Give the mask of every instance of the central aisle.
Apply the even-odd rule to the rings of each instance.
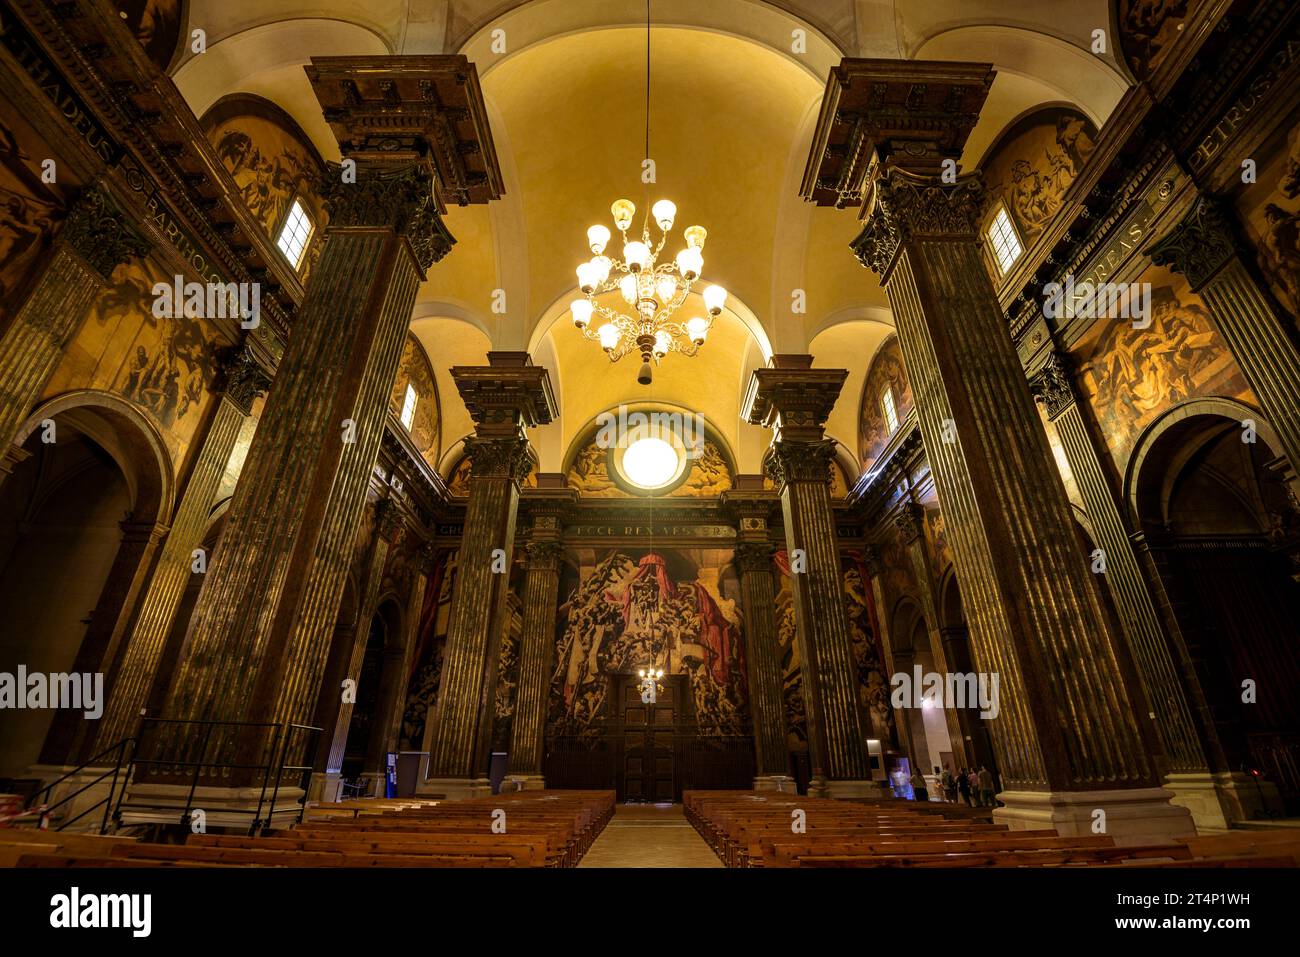
[[[581,861],[578,867],[611,868],[654,867],[721,868],[721,863],[686,819],[680,806],[619,805],[612,819]]]

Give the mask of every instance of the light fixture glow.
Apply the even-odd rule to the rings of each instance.
[[[602,348],[608,350],[612,350],[617,347],[620,337],[620,332],[617,326],[612,323],[605,323],[598,328],[597,333]]]
[[[621,232],[625,232],[631,224],[636,208],[630,200],[620,199],[610,206],[616,227]]]
[[[671,229],[677,212],[677,207],[671,200],[663,199],[654,204],[651,211],[654,218],[660,229],[666,232]]]
[[[688,335],[695,344],[702,344],[706,339],[710,326],[710,321],[700,317],[696,317],[687,321],[685,328]]]
[[[703,296],[706,307],[711,315],[715,316],[721,313],[727,298],[727,292],[723,287],[716,285],[710,285],[704,289]]]
[[[647,490],[659,488],[670,482],[678,474],[680,461],[678,451],[667,441],[654,437],[646,437],[633,442],[624,452],[621,465],[623,474],[632,484]]]
[[[574,323],[579,329],[585,328],[589,322],[593,309],[593,305],[589,300],[583,299],[576,299],[571,302],[570,307]]]
[[[640,272],[651,260],[651,252],[646,243],[638,241],[631,241],[624,245],[624,258],[629,269],[634,273]]]
[[[594,254],[599,255],[603,252],[611,236],[610,230],[605,226],[601,224],[597,224],[590,227],[587,231],[587,235],[590,249]]]

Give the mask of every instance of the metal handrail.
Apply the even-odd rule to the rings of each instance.
[[[56,830],[62,830],[102,805],[105,810],[99,833],[106,833],[114,796],[117,792],[118,775],[123,764],[127,746],[135,743],[135,738],[124,738],[96,754],[81,764],[34,793],[28,802],[27,808],[31,809],[38,803],[36,799],[44,793],[47,801],[57,786],[90,768],[100,766],[95,763],[112,752],[117,752],[116,760],[111,768],[107,768],[97,776],[51,805],[40,802],[38,829],[48,829],[50,819],[56,809],[70,802],[79,795],[98,784],[111,775],[112,780],[108,794],[73,817],[60,823]],[[125,792],[125,781],[123,781],[123,792]]]

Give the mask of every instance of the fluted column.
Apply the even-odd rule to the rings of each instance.
[[[34,406],[68,344],[79,329],[89,307],[118,264],[146,255],[149,247],[121,213],[107,188],[97,182],[87,186],[74,202],[45,259],[41,273],[0,340],[0,448],[6,448],[14,441],[22,424]]]
[[[110,680],[107,710],[97,729],[96,747],[103,748],[133,733],[152,686],[177,609],[192,575],[206,573],[194,567],[194,550],[199,547],[236,440],[256,397],[264,392],[271,381],[245,344],[222,355],[221,395],[151,577],[115,675]]]
[[[442,678],[433,715],[425,735],[429,754],[428,778],[419,787],[421,793],[440,793],[452,798],[488,793],[488,750],[494,711],[496,674],[502,630],[506,626],[508,586],[520,485],[530,468],[526,428],[549,423],[556,413],[547,370],[533,366],[525,353],[489,353],[489,367],[453,367],[452,374],[477,430],[468,443],[471,473],[457,579],[450,616]]]
[[[233,497],[221,543],[194,612],[176,683],[166,709],[168,716],[305,724],[318,692],[351,554],[351,544],[383,433],[387,403],[418,286],[429,267],[449,251],[452,241],[441,221],[441,193],[488,199],[469,187],[468,152],[455,147],[461,130],[474,127],[475,162],[495,164],[484,119],[473,114],[462,124],[448,122],[457,100],[479,106],[476,75],[464,57],[316,58],[307,72],[349,166],[330,168],[324,190],[330,216],[320,260],[315,268]]]
[[[1170,793],[1158,787],[1117,654],[1119,637],[1110,634],[1076,542],[1069,506],[994,288],[984,265],[977,228],[987,207],[982,182],[975,176],[948,176],[994,80],[988,64],[845,60],[832,76],[815,143],[851,134],[849,156],[813,154],[824,175],[805,180],[805,197],[842,205],[864,199],[865,228],[851,246],[861,262],[879,274],[895,316],[935,485],[952,542],[978,669],[998,679],[997,716],[990,718],[1004,790],[996,816],[1015,827],[1053,826],[1064,833],[1090,833],[1098,808],[1106,813],[1108,832],[1129,839],[1191,832],[1190,815],[1168,803]]]
[[[846,613],[836,532],[829,491],[833,442],[824,437],[824,425],[848,373],[842,369],[811,369],[812,356],[773,356],[771,367],[755,370],[746,395],[744,414],[747,420],[775,430],[768,470],[780,492],[787,549],[791,557],[791,585],[802,666],[801,679],[807,721],[811,769],[810,794],[847,798],[872,794],[870,764],[857,696],[857,676]],[[797,571],[796,551],[804,557],[805,571]]]
[[[564,546],[554,537],[559,528],[539,528],[535,522],[532,541],[526,546],[527,561],[523,600],[519,674],[509,750],[508,769],[511,776],[521,778],[525,788],[544,788],[542,764],[546,715],[555,650],[560,571]],[[545,520],[554,516],[538,516]]]
[[[774,617],[776,593],[773,567],[773,547],[765,540],[742,540],[736,545],[735,562],[740,578],[749,692],[756,760],[755,790],[795,791],[795,783],[790,774],[790,759],[784,717],[783,686],[779,642]]]
[[[1261,408],[1283,447],[1274,451],[1287,457],[1292,465],[1290,480],[1293,495],[1300,499],[1300,480],[1295,476],[1300,467],[1300,349],[1288,325],[1242,261],[1243,248],[1236,235],[1230,213],[1225,212],[1217,200],[1202,196],[1195,200],[1171,232],[1147,251],[1154,262],[1186,275],[1192,290],[1205,299],[1213,326],[1220,333],[1255,394]]]
[[[341,774],[351,722],[356,694],[361,694],[359,682],[386,562],[390,550],[402,533],[404,522],[400,509],[392,499],[380,499],[375,506],[375,531],[367,557],[358,608],[357,626],[348,655],[346,670],[342,680],[350,683],[355,694],[343,697],[341,685],[332,691],[338,695],[339,707],[333,729],[332,740],[325,767],[326,777],[335,778]]]

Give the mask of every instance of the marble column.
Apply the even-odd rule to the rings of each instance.
[[[165,711],[168,716],[287,724],[309,720],[319,689],[351,555],[351,546],[384,429],[387,403],[419,283],[453,243],[441,222],[443,192],[467,202],[492,197],[474,192],[466,157],[495,168],[473,67],[463,57],[315,58],[307,73],[348,165],[331,167],[323,191],[330,215],[323,246],[234,493],[221,543],[190,621],[185,653]],[[456,146],[456,140],[478,144],[473,154]],[[475,139],[466,141],[460,132],[473,126]],[[229,736],[213,735],[217,745],[229,745]],[[467,114],[464,123],[448,118],[451,112]],[[240,753],[257,752],[245,743]]]
[[[221,354],[220,396],[180,502],[137,613],[117,670],[110,678],[107,709],[97,728],[96,747],[102,748],[133,734],[150,692],[177,611],[192,574],[206,574],[195,570],[194,550],[199,547],[238,434],[257,396],[265,392],[271,378],[253,356],[246,343]]]
[[[801,680],[807,721],[811,776],[809,792],[815,796],[861,797],[875,794],[857,690],[858,678],[851,645],[834,519],[829,492],[833,442],[824,436],[824,426],[847,375],[846,369],[811,369],[812,356],[776,355],[769,367],[755,370],[747,390],[743,415],[749,421],[775,430],[768,469],[780,492],[786,542],[792,565],[791,583],[802,668]],[[805,571],[796,571],[796,552],[804,556]]]
[[[400,507],[391,499],[380,499],[375,505],[375,529],[366,560],[361,586],[356,630],[347,657],[347,665],[340,684],[334,691],[340,701],[331,734],[332,740],[325,766],[324,794],[337,793],[351,722],[355,697],[361,693],[359,682],[388,554],[403,532],[404,522]],[[351,694],[343,696],[343,682],[351,682]]]
[[[776,595],[773,566],[773,548],[767,541],[742,541],[735,548],[735,562],[740,578],[746,656],[748,664],[749,703],[753,726],[756,762],[754,789],[795,792],[795,782],[790,773],[790,760],[785,723],[780,647],[773,613]]]
[[[1198,196],[1172,231],[1147,251],[1153,262],[1185,274],[1192,289],[1206,301],[1214,328],[1221,334],[1258,400],[1260,407],[1283,447],[1272,451],[1287,457],[1291,465],[1289,480],[1292,496],[1300,500],[1300,354],[1300,348],[1287,323],[1242,260],[1244,249],[1232,224],[1232,215],[1216,200]]]
[[[804,196],[838,206],[861,202],[866,226],[851,246],[859,261],[879,275],[894,313],[938,496],[948,526],[978,669],[998,679],[997,711],[990,719],[1003,787],[995,817],[1015,828],[1054,827],[1064,834],[1088,834],[1099,819],[1118,840],[1135,841],[1192,832],[1191,818],[1158,783],[1119,664],[1118,637],[1110,633],[1076,542],[1069,505],[994,288],[984,267],[978,229],[988,204],[978,176],[950,176],[994,78],[988,64],[845,60],[832,76],[814,143],[849,142],[844,152],[815,149]]]
[[[443,671],[438,696],[425,738],[429,757],[427,777],[418,787],[419,793],[442,794],[451,799],[489,793],[488,755],[495,700],[496,673],[502,632],[507,625],[508,587],[520,485],[530,468],[526,428],[548,424],[557,413],[547,370],[532,365],[526,353],[491,353],[486,367],[457,366],[450,370],[475,425],[475,434],[467,443],[472,468],[455,592],[452,600]]]
[[[539,789],[545,787],[542,766],[546,717],[554,662],[560,574],[564,550],[558,536],[558,516],[538,515],[534,521],[533,538],[526,547],[527,558],[519,654],[519,675],[509,749],[508,770],[511,777],[519,779],[525,789]]]
[[[150,246],[128,222],[105,185],[95,182],[85,187],[72,205],[27,296],[0,339],[0,448],[9,448],[36,403],[69,342],[74,337],[94,299],[119,264],[146,255]]]

